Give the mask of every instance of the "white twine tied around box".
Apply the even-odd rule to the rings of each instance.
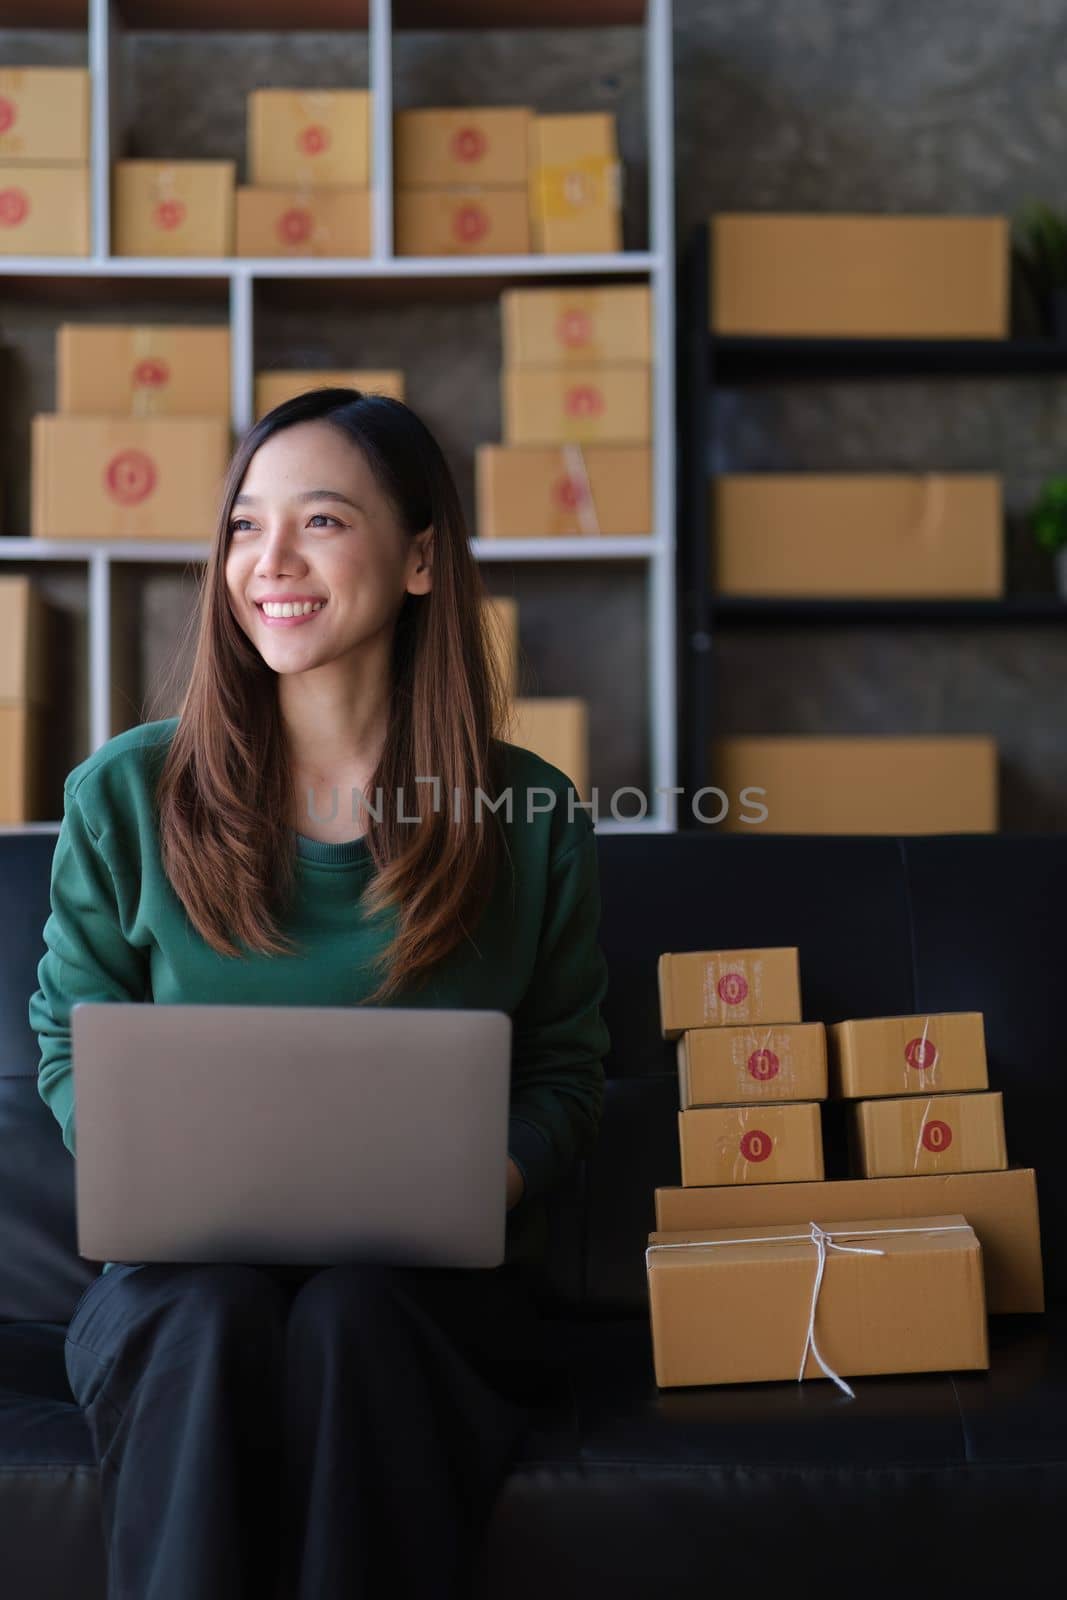
[[[725,1239],[693,1240],[653,1243],[646,1247],[646,1271],[650,1253],[655,1250],[682,1249],[698,1246],[714,1246],[738,1244],[780,1243],[807,1240],[815,1244],[817,1251],[817,1267],[812,1296],[807,1333],[798,1374],[798,1382],[803,1382],[809,1348],[823,1372],[851,1399],[855,1398],[854,1391],[826,1362],[819,1351],[815,1337],[816,1312],[822,1285],[828,1249],[834,1249],[844,1253],[885,1255],[886,1251],[876,1248],[840,1245],[834,1241],[842,1237],[880,1237],[892,1235],[970,1230],[970,1224],[953,1224],[934,1227],[881,1229],[876,1232],[865,1230],[825,1230],[812,1220],[807,1233]]]

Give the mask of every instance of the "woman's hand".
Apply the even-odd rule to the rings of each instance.
[[[514,1160],[509,1155],[507,1167],[507,1209],[511,1210],[521,1199],[525,1188],[525,1182],[521,1172]]]

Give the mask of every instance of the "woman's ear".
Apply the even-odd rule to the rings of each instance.
[[[431,526],[415,537],[409,564],[407,588],[408,592],[419,594],[428,593],[432,586],[433,529]]]

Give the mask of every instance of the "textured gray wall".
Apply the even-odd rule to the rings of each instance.
[[[1067,0],[937,0],[676,0],[677,212],[679,240],[715,209],[1013,211],[1030,195],[1060,201],[1067,128]],[[1067,749],[1060,712],[1067,640],[1058,625],[722,631],[716,651],[724,732],[992,732],[1004,759],[1003,826],[1058,829],[1067,824]],[[1022,517],[1044,475],[1067,467],[1067,386],[1057,380],[813,385],[741,390],[719,397],[709,470],[977,469],[1003,472],[1009,516],[1009,581],[1015,589],[1049,589],[1049,562],[1031,547]],[[351,360],[404,366],[410,400],[445,444],[470,514],[474,444],[499,438],[499,318],[495,300],[453,301],[427,284],[418,302],[388,305],[369,287],[330,297],[264,287],[256,303],[257,360],[262,366]],[[485,564],[490,588],[518,595],[529,692],[587,694],[591,704],[594,773],[602,787],[650,783],[644,742],[646,603],[643,565],[630,561],[616,566]],[[528,102],[543,110],[614,109],[627,171],[625,245],[646,245],[642,51],[636,30],[603,31],[400,35],[395,51],[396,104]],[[245,93],[256,85],[365,82],[365,43],[333,35],[135,34],[123,48],[129,155],[228,156],[243,164]],[[212,320],[226,316],[218,290],[182,291],[159,302],[108,295],[0,285],[0,341],[9,351],[2,473],[7,532],[27,526],[28,417],[52,406],[54,325],[71,317]],[[131,573],[122,581],[122,630],[130,663],[115,702],[132,722],[177,641],[176,619],[189,594],[179,572]],[[83,61],[80,36],[10,32],[0,35],[1,63]],[[70,618],[69,659],[83,660],[85,585],[76,569],[51,572],[45,584]],[[80,745],[88,735],[76,704],[69,737]],[[620,695],[618,660],[633,664]]]

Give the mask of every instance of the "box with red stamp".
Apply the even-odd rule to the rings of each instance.
[[[652,1232],[645,1253],[656,1385],[660,1388],[827,1377],[852,1396],[846,1377],[884,1373],[988,1369],[988,1332],[980,1242],[961,1213],[835,1222],[781,1223],[688,1232]]]
[[[529,252],[529,221],[525,188],[470,187],[462,189],[398,189],[394,198],[395,254],[405,256],[437,256],[503,254],[525,254]]]
[[[1002,1096],[999,1091],[860,1101],[850,1106],[850,1145],[853,1169],[857,1176],[877,1178],[944,1172],[995,1171],[1007,1168]]]
[[[227,326],[135,323],[117,324],[62,323],[57,330],[55,346],[57,412],[74,414],[195,415],[230,416],[230,334]]]
[[[591,365],[576,367],[502,369],[501,388],[504,442],[510,445],[548,445],[565,442],[645,445],[651,440],[651,371],[648,365]]]
[[[988,1077],[983,1014],[976,1012],[954,1012],[846,1020],[829,1025],[829,1042],[832,1095],[839,1098],[860,1099],[911,1094],[925,1095],[988,1089]]]
[[[652,317],[651,292],[646,285],[600,285],[593,287],[510,289],[501,294],[503,366],[509,369],[610,364],[630,365],[649,364],[652,359]]]
[[[88,166],[33,164],[0,163],[0,255],[86,256],[90,250],[90,187]]]
[[[524,211],[528,211],[528,190],[532,110],[527,107],[467,107],[451,108],[418,108],[399,111],[394,116],[394,172],[397,189],[441,189],[473,185],[518,190],[522,194]]]
[[[690,1186],[779,1183],[823,1180],[824,1174],[820,1109],[818,1103],[780,1102],[773,1104],[702,1107],[678,1111],[682,1186]]]
[[[240,257],[365,257],[370,255],[370,190],[357,187],[270,187],[238,186],[236,193],[235,254]]]
[[[117,256],[230,256],[233,252],[236,163],[232,160],[156,160],[145,158],[127,158],[112,163],[112,251]]]
[[[761,1101],[817,1101],[827,1098],[827,1065],[825,1025],[818,1022],[749,1027],[690,1028],[676,1040],[681,1108]]]
[[[777,947],[661,953],[658,960],[657,973],[662,1037],[672,1040],[689,1028],[757,1023],[794,1023],[802,1021],[798,947]]]
[[[476,447],[475,464],[478,537],[484,538],[648,535],[652,527],[651,482],[651,450],[646,446],[589,445],[567,444],[547,447],[489,445]]]
[[[0,163],[48,163],[87,167],[90,160],[90,110],[92,87],[90,71],[81,67],[29,67],[0,67]]]

